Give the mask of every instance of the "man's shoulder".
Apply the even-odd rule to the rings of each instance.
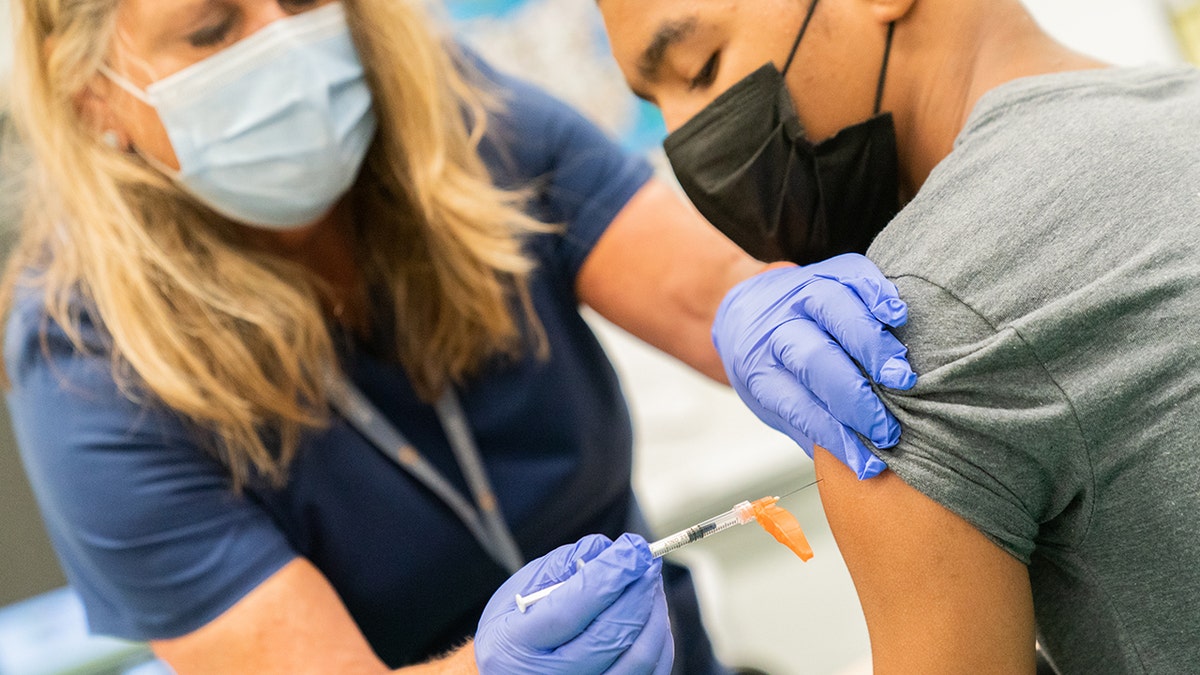
[[[984,96],[953,150],[936,168],[915,198],[876,239],[867,253],[888,276],[916,276],[934,282],[989,318],[994,325],[1003,325],[1106,277],[1138,253],[1153,257],[1182,241],[1200,240],[1200,220],[1191,215],[1200,211],[1200,144],[1179,143],[1179,137],[1200,137],[1200,71],[1183,68],[1145,68],[1064,73],[1012,82]]]
[[[1005,154],[1060,150],[1069,158],[1081,149],[1104,150],[1103,146],[1091,144],[1102,139],[1105,145],[1120,147],[1131,140],[1140,141],[1161,131],[1163,122],[1172,118],[1185,125],[1196,125],[1196,116],[1192,113],[1200,103],[1200,69],[1187,66],[1154,65],[1138,67],[1113,67],[1059,72],[1016,78],[993,87],[979,97],[955,139],[954,152],[968,147],[972,155],[997,142],[995,150]],[[1043,138],[1052,142],[1040,143]]]

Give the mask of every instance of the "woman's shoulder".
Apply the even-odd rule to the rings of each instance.
[[[487,121],[487,133],[480,147],[481,156],[503,188],[507,182],[516,187],[527,187],[527,182],[544,179],[557,170],[570,166],[576,173],[588,173],[603,177],[611,166],[642,162],[641,158],[628,153],[594,123],[573,107],[536,84],[494,66],[466,47],[460,49],[460,66],[471,80],[492,99]]]
[[[13,384],[18,384],[31,369],[49,365],[52,361],[58,368],[66,368],[73,362],[101,359],[107,364],[111,350],[107,334],[98,320],[92,306],[78,289],[69,290],[62,302],[63,316],[59,317],[51,309],[51,298],[42,285],[29,281],[18,281],[12,292],[12,301],[4,323],[4,362],[8,377]]]

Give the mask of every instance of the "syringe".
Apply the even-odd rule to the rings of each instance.
[[[726,512],[703,521],[686,529],[651,543],[649,547],[653,557],[658,558],[712,535],[739,525],[745,524],[754,520],[755,516],[751,503],[747,501],[742,501]]]
[[[751,522],[756,518],[750,501],[742,501],[728,511],[649,544],[649,549],[655,559],[719,532]],[[524,596],[516,593],[516,603],[520,612],[524,613],[528,607],[547,596],[565,582],[560,582]],[[577,561],[578,568],[582,568],[582,561]],[[777,501],[778,497],[772,499]]]
[[[764,518],[774,522],[764,524],[779,541],[786,544],[804,560],[811,558],[812,553],[794,517],[783,511],[786,520],[781,522],[777,516],[772,516],[769,510],[784,511],[774,506],[782,497],[765,497],[753,503],[741,501],[728,511],[649,544],[649,548],[654,558],[658,558],[700,540],[738,525],[748,524],[756,519],[756,506],[764,511]],[[529,606],[546,597],[565,582],[560,582],[524,596],[516,594],[516,604],[523,614]],[[800,487],[784,495],[789,496],[817,484],[819,479]],[[583,560],[577,560],[577,569],[583,569]],[[790,519],[790,527],[786,521]]]

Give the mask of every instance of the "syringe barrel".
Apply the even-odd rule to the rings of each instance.
[[[691,527],[649,544],[652,555],[658,558],[694,542],[735,526],[749,522],[740,508],[736,506],[732,510],[701,522]]]

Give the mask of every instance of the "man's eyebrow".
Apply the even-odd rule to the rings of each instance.
[[[659,72],[670,48],[688,37],[695,32],[698,26],[698,20],[694,17],[666,22],[659,27],[650,43],[642,53],[638,61],[638,72],[643,79],[652,82],[657,80]]]

